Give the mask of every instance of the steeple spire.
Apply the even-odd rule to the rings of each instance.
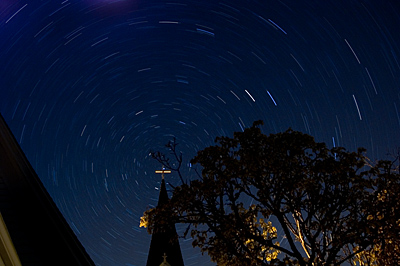
[[[178,236],[176,230],[175,226],[172,222],[167,224],[156,224],[154,232],[153,232],[146,266],[160,266],[164,261],[167,256],[168,258],[168,263],[173,266],[184,266],[181,250],[179,244]],[[171,170],[165,170],[163,166],[163,170],[156,171],[156,173],[161,173],[162,175],[161,186],[157,208],[165,204],[169,201],[164,178],[164,173],[171,173]]]

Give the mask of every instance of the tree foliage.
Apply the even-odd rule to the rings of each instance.
[[[399,159],[397,155],[396,161],[380,161],[370,170],[372,177],[370,180],[373,190],[368,193],[368,197],[364,204],[364,208],[368,214],[367,219],[369,221],[370,229],[374,231],[375,237],[374,241],[370,248],[361,252],[356,256],[356,260],[353,261],[355,265],[400,265],[400,217],[399,213],[400,207],[400,178],[398,168],[395,163]]]
[[[395,213],[399,210],[400,180],[394,162],[382,161],[371,167],[364,155],[365,150],[360,148],[355,152],[350,152],[340,147],[329,148],[323,143],[318,143],[310,136],[290,129],[283,133],[264,135],[259,128],[260,120],[242,132],[236,132],[232,138],[220,137],[215,140],[217,144],[198,152],[192,163],[200,165],[202,170],[199,178],[175,187],[168,206],[147,210],[142,218],[142,225],[146,224],[150,233],[154,230],[154,224],[162,220],[163,208],[168,208],[174,222],[188,224],[185,235],[193,238],[193,246],[197,246],[219,265],[339,265],[346,262],[352,262],[359,265],[397,265],[399,257],[400,221]],[[155,153],[155,158],[164,163],[167,158]]]

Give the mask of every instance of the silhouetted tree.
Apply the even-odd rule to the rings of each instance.
[[[399,174],[393,162],[381,161],[374,166],[370,165],[364,154],[365,150],[361,148],[353,153],[339,147],[329,148],[323,143],[318,143],[310,136],[290,129],[283,133],[263,135],[259,127],[262,122],[258,121],[250,128],[234,133],[233,138],[221,137],[216,139],[217,145],[208,147],[198,153],[191,163],[201,165],[202,170],[199,178],[175,187],[168,208],[175,223],[183,223],[188,225],[184,236],[190,235],[193,239],[193,246],[197,246],[219,265],[338,265],[348,262],[363,265],[370,265],[391,262],[399,258],[400,221],[396,213],[399,209]],[[165,210],[155,208],[146,211],[141,220],[141,225],[147,225],[150,234],[157,220],[164,219],[158,214]],[[154,157],[166,165],[166,157],[157,152]],[[177,143],[173,142],[174,154]]]

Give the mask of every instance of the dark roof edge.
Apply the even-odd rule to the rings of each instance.
[[[7,146],[6,148],[17,158],[20,163],[21,169],[24,173],[25,177],[29,176],[31,178],[25,178],[25,181],[30,184],[41,203],[44,208],[54,215],[50,215],[53,224],[58,224],[63,227],[56,226],[60,234],[65,242],[74,244],[75,248],[68,244],[71,254],[76,257],[78,261],[83,259],[89,264],[86,264],[95,266],[95,264],[92,260],[60,211],[49,194],[22,150],[8,125],[5,121],[1,113],[0,114],[0,134],[6,134],[4,137],[9,140],[5,143]],[[75,254],[77,250],[81,254]]]

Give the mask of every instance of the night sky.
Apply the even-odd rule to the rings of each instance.
[[[163,149],[168,140],[176,137],[186,162],[184,169],[187,178],[194,176],[186,163],[201,149],[214,143],[215,137],[239,131],[260,119],[264,120],[263,132],[276,133],[291,128],[313,135],[319,141],[353,150],[360,146],[366,147],[369,159],[385,158],[400,145],[400,3],[396,0],[319,0],[245,1],[173,0],[163,1],[141,0],[0,0],[0,111],[50,194],[95,263],[102,266],[145,265],[150,239],[145,229],[139,227],[139,219],[145,209],[157,203],[160,177],[153,172],[162,166],[148,156],[150,151]],[[186,265],[214,265],[186,240],[181,245]],[[179,185],[179,178],[173,174],[166,177],[171,184]]]

